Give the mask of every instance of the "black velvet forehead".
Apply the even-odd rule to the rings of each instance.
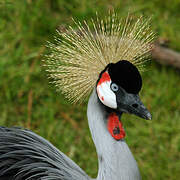
[[[141,89],[142,85],[142,79],[140,74],[138,70],[133,64],[128,61],[124,60],[120,60],[120,61],[114,64],[109,64],[108,69],[108,71],[112,81],[113,82],[117,84],[124,89],[125,89],[126,92],[134,94],[138,94]]]

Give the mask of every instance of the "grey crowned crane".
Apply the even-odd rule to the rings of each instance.
[[[134,114],[145,119],[151,119],[151,115],[141,101],[139,95],[142,85],[142,81],[140,73],[144,68],[144,63],[148,58],[152,45],[154,34],[150,29],[148,20],[139,19],[135,20],[129,16],[125,19],[119,19],[114,12],[103,20],[95,19],[92,23],[92,30],[84,20],[84,25],[75,21],[76,31],[71,27],[65,32],[59,32],[59,36],[56,38],[56,42],[47,44],[51,53],[47,55],[45,62],[45,66],[50,78],[52,78],[54,83],[69,100],[75,103],[83,101],[91,93],[88,104],[87,113],[89,126],[96,149],[98,157],[99,168],[96,180],[140,180],[141,178],[137,164],[129,148],[125,141],[125,132],[121,120],[122,113]],[[18,128],[12,128],[0,127],[0,180],[90,180],[91,178],[75,163],[46,140],[31,131]]]

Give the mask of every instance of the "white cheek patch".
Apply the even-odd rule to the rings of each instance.
[[[97,93],[100,100],[103,104],[111,108],[115,109],[117,108],[116,97],[115,93],[111,90],[110,86],[111,82],[111,80],[107,81],[105,81],[101,83],[98,83],[97,88]]]

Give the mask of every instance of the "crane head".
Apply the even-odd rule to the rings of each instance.
[[[139,94],[138,96],[140,89],[141,91],[142,83],[142,79],[140,74],[138,70],[135,65],[134,65],[128,61],[124,60],[121,60],[116,63],[112,63],[108,65],[107,66],[101,73],[97,82],[96,91],[97,89],[97,94],[101,102],[106,106],[110,108],[115,109],[118,111],[136,115],[142,118],[147,119],[151,119],[151,114],[143,104],[140,99]]]
[[[153,45],[152,43],[155,37],[155,35],[150,27],[150,20],[142,17],[137,18],[133,15],[129,15],[125,18],[121,18],[114,12],[110,13],[102,19],[98,17],[93,20],[91,25],[85,21],[81,22],[75,21],[73,26],[66,29],[66,32],[62,31],[58,31],[58,33],[54,43],[49,42],[47,46],[50,51],[45,57],[44,64],[49,77],[55,85],[57,89],[61,91],[70,102],[75,103],[80,103],[87,99],[95,86],[100,72],[104,72],[105,74],[100,73],[104,78],[106,73],[102,70],[108,66],[107,70],[113,83],[117,84],[116,85],[112,84],[113,89],[117,85],[124,89],[126,93],[137,94],[140,89],[142,84],[140,76],[137,69],[142,73],[145,69],[144,63],[148,61],[150,56]],[[116,108],[118,102],[115,101],[117,94],[110,89],[111,87],[109,84],[109,91],[105,93],[111,93],[109,98],[114,98],[114,101],[108,101],[108,105],[113,108]],[[103,98],[107,98],[109,94],[106,94],[106,97],[100,97]],[[126,60],[126,61],[117,62],[120,60]]]

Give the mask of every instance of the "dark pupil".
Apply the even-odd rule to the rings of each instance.
[[[114,88],[112,89],[117,90],[117,87],[115,86],[112,87]]]

